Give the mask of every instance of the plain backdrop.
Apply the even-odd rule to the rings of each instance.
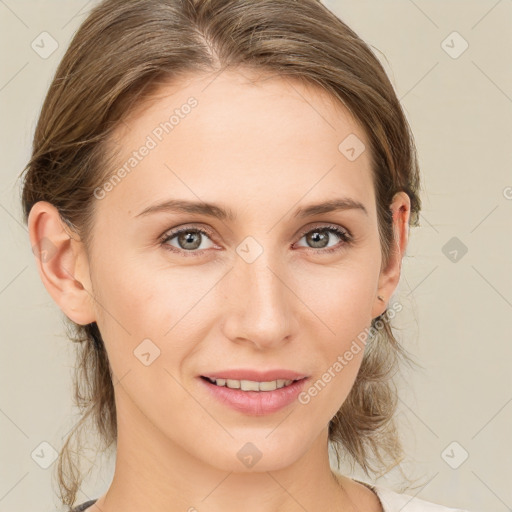
[[[412,228],[397,297],[405,308],[395,320],[400,340],[425,368],[401,380],[398,418],[408,456],[402,469],[420,484],[407,493],[427,500],[475,511],[500,512],[512,510],[512,378],[511,374],[512,338],[510,330],[512,311],[512,0],[391,0],[355,1],[327,0],[326,4],[372,46],[390,76],[416,137],[423,183],[421,227]],[[1,71],[0,80],[1,129],[0,204],[1,254],[0,281],[1,349],[0,394],[0,512],[53,511],[58,503],[52,489],[53,464],[44,469],[36,454],[58,449],[77,416],[71,398],[71,374],[74,358],[63,327],[61,313],[40,281],[21,214],[17,178],[28,160],[35,123],[50,80],[75,30],[96,3],[79,0],[0,0]],[[111,480],[112,462],[95,463],[103,470],[94,470],[79,494],[80,502],[103,494]],[[45,31],[59,45],[51,55],[41,55],[32,48]],[[398,475],[393,472],[375,483],[392,487]]]

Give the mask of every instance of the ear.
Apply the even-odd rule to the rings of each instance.
[[[78,237],[62,219],[57,209],[51,204],[45,201],[39,201],[32,206],[28,219],[28,226],[30,241],[40,276],[45,287],[53,299],[69,319],[78,324],[85,325],[96,320],[87,256],[83,246]]]
[[[379,278],[378,288],[374,303],[372,314],[372,319],[385,312],[388,300],[394,292],[400,280],[402,259],[406,249],[408,241],[410,210],[410,198],[403,190],[394,195],[390,208],[392,212],[393,222],[393,229],[394,239],[392,243],[389,261],[386,267],[382,269]],[[383,297],[382,302],[377,296]]]

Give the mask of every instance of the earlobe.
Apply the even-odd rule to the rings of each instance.
[[[77,234],[72,232],[62,219],[57,209],[51,204],[45,201],[38,201],[31,209],[28,219],[28,227],[31,246],[42,282],[53,299],[68,318],[78,324],[84,325],[95,321],[95,317],[85,252]],[[75,275],[79,268],[81,275]]]
[[[408,242],[410,210],[410,197],[402,191],[395,194],[390,208],[392,213],[394,238],[392,244],[390,257],[386,268],[381,271],[372,314],[373,318],[380,315],[386,310],[388,301],[394,292],[399,282],[401,273],[402,259],[405,253]],[[378,297],[383,297],[383,301]]]

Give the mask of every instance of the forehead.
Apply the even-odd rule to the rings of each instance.
[[[372,206],[373,196],[369,144],[364,130],[343,105],[320,87],[278,76],[258,75],[249,70],[235,71],[230,70],[217,74],[190,75],[172,83],[162,84],[152,96],[129,113],[114,135],[115,161],[116,168],[125,167],[127,177],[108,195],[111,201],[129,201],[134,210],[143,207],[148,201],[178,196],[182,198],[212,200],[247,207],[251,201],[260,208],[270,197],[290,199],[295,203],[307,195],[310,201],[346,195]],[[355,142],[357,149],[366,148],[356,159],[347,158],[346,149]],[[144,152],[144,156],[134,157],[134,153]],[[150,149],[141,152],[144,145]]]

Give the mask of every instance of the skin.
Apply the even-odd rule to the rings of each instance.
[[[88,511],[161,512],[189,510],[267,512],[382,510],[377,496],[365,486],[331,471],[327,451],[328,424],[350,392],[362,360],[362,349],[309,404],[294,403],[275,413],[257,416],[240,413],[213,399],[204,389],[198,375],[227,368],[287,368],[308,374],[314,383],[350,346],[353,340],[382,312],[399,282],[402,258],[407,245],[410,202],[404,191],[395,195],[392,206],[396,244],[389,265],[381,270],[381,252],[368,148],[352,162],[338,150],[339,143],[352,132],[369,148],[367,136],[345,108],[320,89],[276,77],[253,83],[247,71],[225,71],[213,80],[213,75],[195,75],[174,85],[163,85],[151,102],[131,113],[116,133],[119,167],[143,144],[148,134],[193,95],[199,104],[112,190],[96,203],[92,246],[86,248],[61,220],[51,203],[38,202],[29,215],[29,233],[32,246],[40,246],[43,236],[55,245],[55,254],[46,261],[36,260],[42,281],[63,312],[78,325],[96,321],[103,336],[114,376],[118,429],[116,469],[111,487]],[[214,202],[232,210],[238,217],[234,221],[187,213],[164,212],[136,218],[144,208],[170,198]],[[211,236],[203,236],[195,257],[167,251],[165,245],[187,252],[177,237],[162,244],[158,237],[178,226],[211,229]],[[344,196],[362,202],[368,213],[355,209],[320,214],[304,219],[292,217],[297,207]],[[328,247],[340,247],[330,255],[309,236],[301,236],[302,229],[320,227],[330,223],[350,231],[355,240],[349,245],[329,231]],[[160,349],[160,355],[147,367],[133,353],[147,337]],[[263,455],[251,469],[242,464],[236,454],[247,441],[253,443]],[[264,251],[249,264],[235,250],[250,235]]]

